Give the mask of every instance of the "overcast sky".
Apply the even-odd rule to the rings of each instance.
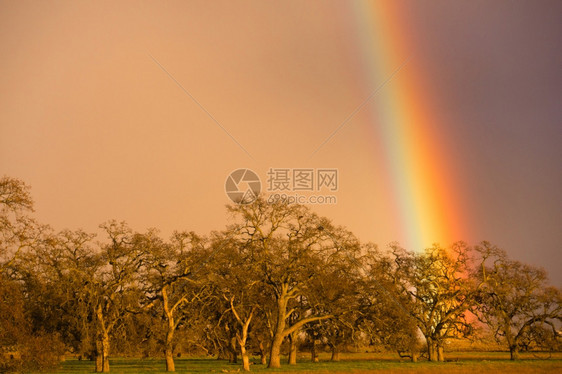
[[[230,202],[223,189],[228,173],[241,167],[256,171],[265,186],[268,168],[338,168],[337,204],[310,207],[354,231],[363,241],[373,241],[383,248],[391,241],[405,242],[379,147],[380,141],[369,113],[378,103],[376,96],[312,157],[311,153],[365,100],[365,31],[358,23],[358,8],[345,1],[231,2],[182,1],[178,2],[30,2],[0,1],[0,174],[18,178],[31,185],[39,219],[56,227],[96,231],[99,224],[109,219],[125,220],[137,231],[156,226],[167,236],[176,228],[204,233],[221,228],[229,221],[224,206]],[[399,31],[411,57],[404,71],[419,74],[432,101],[432,116],[453,169],[463,228],[461,239],[473,244],[486,239],[507,250],[511,257],[546,268],[555,284],[561,285],[562,191],[562,1],[406,1],[397,3]]]

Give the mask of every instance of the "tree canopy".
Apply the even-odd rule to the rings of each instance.
[[[236,362],[241,357],[243,370],[250,370],[251,356],[259,353],[261,362],[271,368],[280,368],[282,354],[288,354],[288,364],[296,364],[297,350],[310,350],[313,362],[319,349],[331,350],[333,361],[338,360],[340,351],[349,347],[370,346],[392,350],[411,359],[444,360],[446,343],[452,339],[477,338],[479,330],[486,329],[517,358],[522,349],[555,349],[560,346],[561,290],[549,285],[545,271],[509,258],[506,253],[486,241],[472,247],[462,241],[445,248],[437,244],[422,251],[410,251],[393,242],[386,248],[362,242],[350,231],[302,205],[256,199],[253,203],[226,207],[232,222],[223,230],[204,235],[189,231],[178,231],[164,239],[156,228],[138,232],[125,223],[112,220],[100,224],[101,236],[82,230],[56,230],[33,219],[33,203],[28,185],[16,179],[4,177],[0,182],[0,371],[49,369],[57,365],[64,353],[95,361],[96,372],[110,372],[110,358],[115,355],[164,356],[167,371],[175,371],[174,358],[182,354],[203,353]]]

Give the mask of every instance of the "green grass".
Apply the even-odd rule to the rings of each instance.
[[[509,354],[505,352],[449,352],[446,356],[448,362],[438,363],[423,361],[416,363],[397,359],[396,355],[390,354],[366,353],[342,354],[340,362],[330,362],[327,354],[321,355],[319,363],[310,363],[308,354],[299,355],[299,362],[297,366],[282,365],[281,369],[268,369],[253,360],[252,372],[285,373],[299,372],[320,374],[325,373],[353,373],[357,374],[368,373],[429,373],[433,374],[488,373],[506,372],[511,373],[545,373],[562,372],[562,353],[554,354],[547,360],[548,355],[522,354],[522,359],[514,362],[509,360]],[[175,360],[177,373],[232,373],[241,371],[241,364],[231,364],[211,358],[180,358]],[[117,358],[110,360],[111,372],[116,374],[151,373],[165,373],[165,363],[163,359],[144,359]],[[94,363],[90,361],[79,361],[75,359],[68,359],[56,373],[92,373],[94,369]]]

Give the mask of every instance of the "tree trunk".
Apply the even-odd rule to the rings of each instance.
[[[96,342],[96,359],[95,372],[110,372],[109,361],[109,349],[110,345],[109,342],[109,338],[107,334],[103,334]]]
[[[411,354],[411,362],[418,362],[418,353],[417,351],[413,349],[410,354]]]
[[[281,364],[280,363],[280,356],[281,346],[283,341],[283,337],[280,332],[275,335],[275,336],[272,342],[270,352],[270,356],[269,361],[268,368],[280,368]]]
[[[331,346],[331,357],[330,361],[334,361],[335,362],[340,361],[340,352],[339,347],[335,344]]]
[[[174,372],[175,370],[175,365],[173,356],[173,352],[172,347],[168,347],[168,345],[165,350],[166,367],[166,371],[169,372]]]
[[[235,364],[237,363],[237,355],[236,338],[234,335],[230,340],[229,345],[230,357],[229,362]]]
[[[428,354],[428,360],[431,361],[437,361],[437,351],[435,342],[430,338],[426,338],[427,342]]]
[[[250,364],[249,355],[246,348],[246,344],[248,336],[248,331],[251,319],[252,319],[253,311],[250,314],[249,318],[244,322],[240,319],[238,314],[235,311],[234,306],[232,306],[235,315],[239,322],[242,326],[242,332],[241,336],[237,332],[236,339],[240,347],[240,351],[242,358],[243,370],[250,371]]]
[[[437,348],[437,360],[441,362],[443,362],[445,361],[444,356],[444,351],[442,346],[440,345],[438,345]]]
[[[97,322],[96,347],[96,363],[95,372],[110,372],[109,362],[109,358],[110,342],[108,330],[106,327],[101,303],[95,308]]]
[[[311,362],[315,363],[319,361],[319,360],[316,348],[316,340],[314,339],[312,339],[311,344]]]
[[[103,351],[103,372],[108,372],[110,371],[109,362],[109,358],[110,342],[109,337],[107,332],[104,332],[103,337],[102,343]]]
[[[241,353],[243,366],[243,370],[246,371],[250,371],[250,365],[249,356],[247,351],[244,345],[241,345]]]
[[[257,305],[252,306],[251,312],[249,313],[248,317],[243,320],[238,313],[234,305],[234,296],[230,300],[231,309],[236,319],[241,326],[241,334],[238,332],[235,334],[236,338],[234,343],[238,342],[238,346],[239,344],[243,363],[243,369],[246,371],[250,371],[250,364],[249,355],[246,348],[246,344],[248,336],[248,332],[251,321],[254,313],[257,307]],[[262,350],[262,346],[260,341],[260,351]]]
[[[296,332],[293,333],[288,335],[290,344],[290,348],[289,352],[288,363],[290,365],[296,365],[297,363],[297,351],[296,336]]]
[[[262,365],[266,365],[267,363],[267,359],[265,351],[265,348],[263,342],[260,341],[259,345],[260,355],[260,362]]]
[[[518,360],[519,358],[519,350],[517,346],[516,345],[512,345],[511,347],[510,345],[510,360]]]
[[[329,318],[331,317],[331,315],[317,316],[312,316],[295,321],[289,328],[285,329],[286,325],[286,320],[292,313],[292,311],[287,312],[287,307],[288,301],[294,297],[292,292],[289,291],[289,284],[282,284],[282,288],[277,300],[277,321],[274,329],[270,353],[269,368],[280,368],[280,353],[281,345],[285,336],[294,333],[308,323]]]
[[[170,310],[169,305],[167,290],[167,285],[162,290],[162,298],[164,310],[164,315],[167,321],[166,338],[165,347],[166,372],[175,372],[175,365],[173,355],[173,340],[175,329],[175,322],[173,314],[173,310]]]
[[[286,323],[285,319],[286,315],[288,299],[286,295],[287,290],[287,286],[283,285],[282,289],[282,293],[279,297],[277,301],[277,321],[276,323],[270,350],[270,358],[268,368],[280,368],[280,356],[281,346],[283,342]]]
[[[95,372],[102,372],[103,370],[103,352],[101,339],[96,339],[95,363]]]

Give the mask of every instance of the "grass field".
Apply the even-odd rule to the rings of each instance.
[[[451,352],[446,355],[448,362],[438,363],[423,361],[415,363],[397,359],[396,355],[368,353],[342,354],[341,362],[328,362],[328,355],[321,355],[319,363],[310,363],[308,355],[302,355],[297,366],[283,365],[281,369],[267,369],[262,365],[256,363],[251,367],[252,372],[291,373],[295,372],[320,374],[325,373],[401,373],[429,373],[433,374],[448,373],[456,374],[461,373],[562,373],[562,353],[552,355],[540,354],[522,354],[522,360],[514,362],[510,361],[508,352]],[[176,373],[232,373],[241,371],[241,364],[231,364],[211,358],[181,358],[176,360]],[[137,373],[165,373],[165,364],[163,359],[142,359],[116,358],[110,361],[112,373],[132,374]],[[68,359],[56,373],[92,373],[94,369],[93,362]]]

